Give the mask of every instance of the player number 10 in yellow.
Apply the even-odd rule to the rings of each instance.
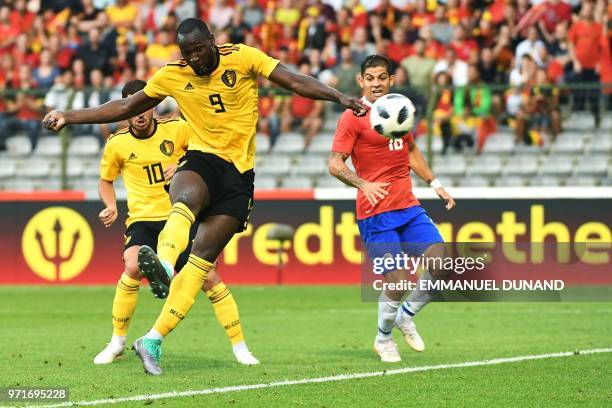
[[[164,174],[161,163],[155,163],[148,166],[143,166],[143,168],[146,172],[149,180],[149,184],[154,184],[166,181],[165,180]]]

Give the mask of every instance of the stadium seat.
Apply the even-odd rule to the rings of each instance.
[[[98,179],[100,175],[100,171],[99,162],[85,162],[84,164],[83,175],[84,177],[92,179]]]
[[[516,156],[535,155],[539,155],[544,153],[544,151],[543,147],[535,145],[529,145],[519,144],[515,146],[514,151],[514,155]]]
[[[299,156],[297,163],[293,167],[292,171],[294,175],[314,176],[318,176],[322,175],[328,171],[328,167],[326,158],[319,156]]]
[[[8,157],[0,160],[0,179],[9,179],[15,177],[17,173],[17,162],[12,159]]]
[[[34,152],[35,155],[40,156],[48,157],[53,156],[59,156],[62,151],[62,147],[61,138],[58,134],[54,136],[46,136],[39,139]]]
[[[94,156],[98,154],[100,150],[100,141],[98,137],[91,135],[81,136],[72,139],[68,151],[69,155],[74,156]]]
[[[269,136],[262,133],[257,133],[256,136],[256,153],[259,154],[265,154],[269,152],[270,148],[270,140]]]
[[[320,137],[315,137],[306,148],[306,154],[309,155],[314,154],[327,156],[331,150],[332,144],[332,138]]]
[[[540,177],[535,177],[531,179],[529,184],[530,186],[541,187],[558,187],[560,186],[560,182],[559,178],[555,177],[547,176],[538,176]]]
[[[566,186],[570,186],[587,187],[596,186],[598,183],[598,179],[594,177],[582,176],[575,176],[568,179],[567,180],[565,184]]]
[[[46,180],[33,180],[33,189],[36,191],[54,191],[62,189],[62,185],[61,180],[57,179],[48,179]]]
[[[580,135],[573,133],[563,133],[558,135],[556,139],[553,143],[550,149],[551,153],[556,154],[579,154],[582,152],[584,145],[583,141]]]
[[[34,191],[35,187],[34,181],[27,179],[11,179],[2,182],[2,189],[6,191],[26,192],[30,192]]]
[[[524,178],[516,176],[505,176],[507,177],[502,177],[494,181],[494,185],[497,187],[522,187],[526,185],[526,182]]]
[[[503,167],[502,171],[502,175],[507,176],[513,175],[530,176],[535,175],[538,169],[538,156],[528,155],[526,156],[514,156],[507,161]]]
[[[26,178],[49,178],[51,175],[52,167],[52,163],[48,160],[42,159],[37,160],[32,160],[25,163],[20,167],[19,172],[19,176]]]
[[[77,178],[82,177],[85,167],[85,163],[87,162],[84,162],[76,158],[69,157],[68,161],[67,166],[66,172],[67,170],[67,176],[70,178]]]
[[[319,177],[316,181],[316,187],[323,188],[341,188],[345,187],[348,188],[352,188],[341,182],[341,181],[330,175],[326,175],[326,176]]]
[[[6,143],[7,152],[9,156],[18,157],[28,156],[32,151],[32,144],[28,136],[24,135],[15,135],[15,136],[8,138],[5,143]]]
[[[442,138],[437,136],[432,136],[432,152],[436,154],[441,153],[443,148],[443,142]],[[418,147],[425,156],[428,150],[427,147],[427,135],[416,138],[416,143]]]
[[[309,189],[313,187],[313,182],[310,178],[306,177],[302,177],[294,176],[295,177],[290,177],[282,179],[282,187],[289,189]]]
[[[566,156],[548,156],[540,168],[540,174],[545,175],[561,177],[569,177],[573,169],[573,161],[572,157]]]
[[[445,187],[452,187],[456,185],[455,179],[448,177],[441,176],[443,177],[438,177],[438,179],[442,184]],[[419,177],[417,176],[412,178],[413,184],[415,180],[422,182],[422,187],[428,187],[427,183]],[[420,183],[419,183],[418,187],[421,187]]]
[[[574,112],[569,119],[564,122],[565,127],[569,129],[582,130],[591,130],[595,127],[594,117],[592,113],[588,112]]]
[[[459,187],[487,187],[489,186],[489,182],[486,178],[478,176],[471,176],[464,179],[463,179],[461,183],[460,182]]]
[[[501,173],[502,164],[501,159],[497,156],[482,156],[475,159],[473,163],[469,167],[466,173],[469,178],[474,175],[481,175],[489,177],[495,177]]]
[[[287,154],[296,155],[302,153],[304,149],[304,136],[298,133],[284,133],[279,136],[276,141],[274,146],[272,148],[272,152],[275,154],[281,153],[282,154]]]
[[[440,155],[434,157],[433,163],[433,167],[434,173],[438,176],[460,177],[464,175],[466,171],[466,161],[463,155]]]
[[[257,190],[274,189],[278,187],[278,183],[276,179],[274,177],[270,177],[262,176],[257,175],[255,178],[255,190]]]
[[[605,176],[609,168],[608,163],[609,161],[607,157],[601,156],[583,156],[575,167],[574,170],[574,176],[598,176],[602,177]]]
[[[497,133],[488,137],[485,142],[483,149],[484,154],[492,153],[497,154],[508,155],[512,153],[515,147],[515,135],[508,133]]]
[[[291,161],[289,157],[285,156],[273,155],[275,156],[268,156],[255,170],[256,174],[277,177],[283,177],[288,175],[291,169]]]
[[[612,152],[612,135],[609,133],[601,133],[592,139],[585,150],[586,153],[593,155],[604,155],[609,156]]]

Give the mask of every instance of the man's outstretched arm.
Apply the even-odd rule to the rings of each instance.
[[[163,100],[149,97],[142,90],[124,99],[113,100],[97,107],[66,111],[51,111],[44,117],[43,122],[44,127],[56,131],[61,130],[65,125],[72,124],[89,124],[110,123],[125,120],[151,109],[159,104]]]
[[[286,89],[308,98],[335,102],[339,103],[345,108],[353,110],[358,116],[366,113],[365,107],[359,102],[358,98],[348,96],[327,85],[312,77],[291,72],[284,65],[279,63],[269,76],[269,80]]]

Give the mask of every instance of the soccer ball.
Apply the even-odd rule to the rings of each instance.
[[[406,96],[399,94],[388,94],[379,98],[373,105],[370,112],[370,117],[371,127],[377,132],[383,136],[391,139],[403,137],[413,128],[415,116],[415,107],[411,100]]]

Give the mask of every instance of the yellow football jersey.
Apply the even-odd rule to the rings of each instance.
[[[258,76],[268,77],[279,62],[257,49],[241,44],[226,44],[219,47],[219,67],[209,76],[198,76],[184,60],[168,64],[158,70],[148,82],[143,91],[150,97],[161,99],[170,96],[176,100],[192,131],[188,150],[196,150],[214,154],[232,163],[242,173],[254,167],[256,125],[258,117]]]
[[[121,172],[127,193],[128,217],[126,221],[127,226],[136,221],[158,221],[167,219],[171,206],[169,196],[164,189],[166,181],[164,171],[168,165],[176,164],[186,151],[191,130],[184,120],[177,118],[155,120],[155,131],[150,137],[141,139],[136,137],[129,128],[124,129],[111,136],[107,141],[100,165],[100,178],[109,181],[114,181]]]

